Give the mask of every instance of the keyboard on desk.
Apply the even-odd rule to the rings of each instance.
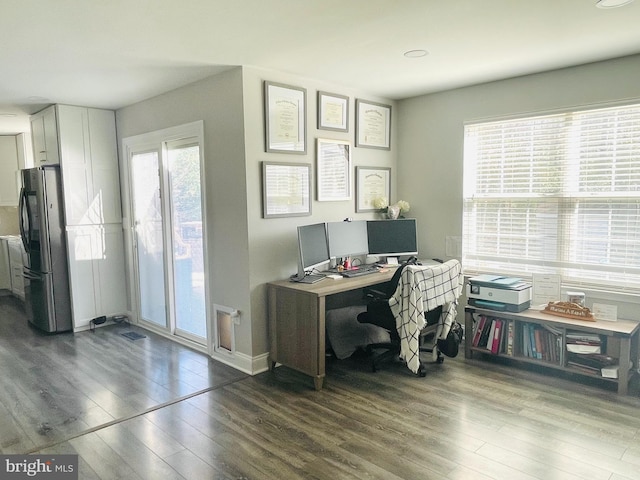
[[[364,265],[359,267],[352,269],[342,271],[341,274],[345,277],[350,278],[379,272],[379,269],[377,265]]]

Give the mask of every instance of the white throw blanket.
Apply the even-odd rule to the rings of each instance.
[[[396,326],[401,342],[400,357],[404,360],[411,371],[417,374],[420,366],[419,349],[419,338],[421,330],[426,326],[425,313],[443,305],[442,314],[437,327],[435,339],[445,339],[455,319],[457,311],[457,300],[462,292],[463,283],[461,263],[456,260],[450,260],[442,264],[425,266],[413,265],[405,267],[395,292],[389,301],[390,308],[396,320]]]

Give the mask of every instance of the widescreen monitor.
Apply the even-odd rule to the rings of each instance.
[[[305,276],[305,272],[317,268],[330,261],[327,239],[325,223],[309,224],[297,227],[298,239],[298,279],[302,279]]]
[[[397,219],[395,220],[373,220],[367,221],[368,243],[369,255],[381,257],[398,257],[404,255],[418,255],[417,234],[417,227],[415,219]]]
[[[363,220],[359,221],[327,222],[327,235],[330,257],[337,259],[361,255],[366,255],[368,252],[368,243],[367,222]]]

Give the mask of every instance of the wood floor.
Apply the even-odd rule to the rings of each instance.
[[[121,326],[73,335],[64,341],[36,336],[21,343],[4,325],[16,307],[0,300],[0,444],[3,453],[23,452],[79,454],[81,479],[389,479],[640,479],[640,401],[637,387],[625,398],[609,390],[485,362],[446,358],[442,365],[429,364],[426,378],[416,377],[398,362],[371,374],[365,357],[329,362],[324,390],[316,392],[311,379],[284,367],[251,378],[147,332],[148,338],[132,342],[118,335]],[[47,378],[46,365],[53,364],[60,370],[45,387],[38,383]]]

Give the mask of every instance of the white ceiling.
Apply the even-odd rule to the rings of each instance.
[[[116,109],[162,93],[213,74],[234,65],[253,65],[363,90],[379,96],[399,99],[473,84],[640,53],[640,0],[618,9],[597,9],[593,0],[179,0],[0,0],[0,134],[28,130],[26,116],[53,102]],[[404,51],[424,48],[430,54],[421,58],[404,58]]]

